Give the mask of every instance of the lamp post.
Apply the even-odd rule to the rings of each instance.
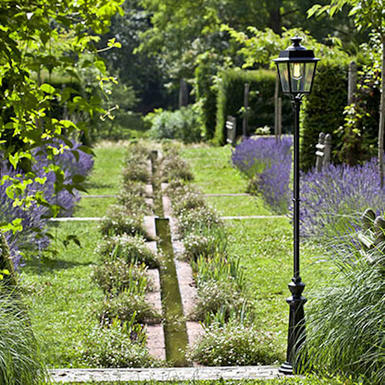
[[[296,373],[296,369],[295,360],[298,349],[304,341],[305,337],[305,324],[303,304],[307,301],[302,295],[305,285],[302,281],[300,275],[300,193],[299,146],[299,122],[300,108],[303,95],[311,93],[316,66],[319,59],[315,58],[313,50],[308,50],[300,44],[303,38],[298,37],[294,37],[291,39],[293,44],[285,50],[281,51],[278,58],[274,60],[277,66],[283,93],[291,97],[294,113],[294,154],[293,167],[294,171],[293,192],[293,204],[294,208],[293,225],[293,236],[294,240],[293,249],[293,270],[294,272],[292,280],[288,285],[292,296],[287,299],[290,308],[289,317],[288,340],[286,362],[280,367],[279,372],[286,374],[292,374]]]

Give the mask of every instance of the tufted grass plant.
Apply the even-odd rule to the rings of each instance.
[[[93,275],[94,279],[104,292],[113,296],[125,291],[134,295],[138,294],[141,295],[152,289],[152,283],[149,279],[147,273],[147,269],[144,264],[140,265],[130,264],[121,259],[111,261],[107,261],[101,265],[95,267]]]
[[[46,379],[47,373],[39,352],[38,344],[34,336],[29,318],[24,307],[16,297],[4,290],[4,287],[0,287],[1,291],[0,298],[0,383],[8,385],[35,385],[39,384]]]
[[[134,319],[136,323],[145,323],[150,324],[160,322],[161,316],[154,309],[151,304],[147,303],[143,293],[139,293],[135,294],[127,290],[126,290],[111,298],[106,297],[102,304],[99,305],[96,312],[102,325],[110,325],[115,318],[122,322],[126,322],[132,319]]]
[[[366,251],[353,242],[340,241],[334,245],[332,254],[336,272],[330,280],[330,284],[312,293],[312,300],[307,309],[307,323],[306,364],[319,371],[350,376],[355,380],[362,380],[364,384],[378,385],[385,383],[385,325],[384,321],[385,303],[385,262],[384,245],[380,245],[372,250]]]

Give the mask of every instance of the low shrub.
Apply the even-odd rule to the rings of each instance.
[[[108,260],[123,259],[128,263],[142,263],[151,268],[155,268],[159,266],[159,263],[156,255],[147,245],[143,237],[137,236],[132,236],[125,234],[111,237],[101,241],[98,246],[98,252],[103,256],[105,261]]]
[[[320,172],[313,170],[302,176],[301,181],[301,231],[304,236],[333,237],[338,233],[343,234],[351,225],[355,220],[367,207],[371,207],[376,211],[382,210],[385,206],[385,189],[381,189],[377,166],[377,162],[375,158],[373,160],[362,165],[353,166],[343,165],[331,165]]]
[[[155,112],[147,115],[145,119],[146,121],[150,122],[151,126],[149,133],[150,137],[155,140],[164,139],[177,139],[182,141],[185,143],[199,142],[201,139],[201,124],[199,112],[195,106],[190,106],[186,107],[182,107],[178,110],[173,112],[171,111],[165,111],[161,109],[155,110]]]
[[[198,287],[198,293],[196,306],[193,314],[196,320],[204,321],[209,314],[221,312],[223,314],[223,318],[225,322],[229,319],[230,315],[239,314],[243,308],[246,301],[242,296],[236,283],[232,280],[208,280],[210,281],[201,282]]]
[[[203,337],[199,340],[190,353],[190,357],[193,361],[206,366],[262,365],[275,363],[277,359],[271,355],[273,340],[273,335],[260,331],[255,327],[244,324],[237,319],[234,319],[223,325],[218,323],[213,323],[206,328]]]
[[[131,192],[127,191],[121,191],[118,197],[118,204],[125,207],[125,211],[131,215],[151,215],[153,212],[153,207],[146,202],[144,195],[137,194],[136,191]]]
[[[144,228],[143,221],[143,216],[130,216],[125,207],[120,205],[111,205],[108,210],[106,215],[101,222],[99,229],[102,235],[106,236],[121,235],[125,234],[132,235],[139,235],[148,236]]]
[[[223,224],[217,213],[213,209],[206,207],[201,207],[195,210],[183,210],[180,214],[178,218],[178,230],[181,235],[185,235],[190,232],[197,232],[209,229],[214,229]]]
[[[227,243],[227,236],[224,230],[219,227],[218,229],[205,231],[188,233],[183,239],[183,242],[185,250],[184,255],[188,260],[192,261],[196,261],[201,256],[206,258],[212,256],[216,253],[225,254]]]
[[[178,156],[168,156],[163,160],[162,165],[162,182],[169,182],[177,179],[181,179],[185,181],[189,181],[193,180],[193,175],[190,169],[185,161]]]
[[[130,321],[122,324],[115,320],[109,327],[104,327],[98,326],[92,329],[84,342],[83,355],[85,361],[89,367],[111,368],[144,367],[151,367],[156,365],[156,361],[150,356],[145,344],[146,337],[141,326]]]
[[[150,283],[147,276],[147,270],[145,265],[138,265],[130,264],[121,259],[110,261],[106,261],[101,265],[95,267],[93,277],[104,292],[113,296],[124,291],[134,294],[144,295],[145,292],[151,289]]]
[[[272,138],[246,139],[236,147],[232,155],[232,161],[235,166],[248,177],[250,178],[249,191],[255,193],[261,193],[265,200],[276,212],[283,213],[287,212],[290,195],[290,191],[289,187],[291,168],[291,151],[292,139],[287,137],[282,138],[279,142]]]
[[[111,298],[106,298],[97,311],[100,321],[102,325],[108,325],[112,323],[114,319],[116,319],[122,322],[126,322],[132,319],[137,323],[155,323],[160,321],[161,317],[153,308],[151,305],[146,302],[144,295],[140,294],[134,294],[124,290],[123,292]]]
[[[173,201],[172,208],[175,215],[178,216],[182,213],[181,212],[199,208],[205,205],[204,199],[198,194],[196,192],[190,191],[186,191],[183,197],[183,199]]]
[[[139,158],[138,158],[128,165],[123,169],[123,180],[125,184],[128,184],[132,182],[139,182],[148,183],[150,180],[150,175],[147,164],[144,162]]]

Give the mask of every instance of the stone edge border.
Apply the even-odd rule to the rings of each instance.
[[[259,379],[274,379],[282,376],[278,371],[278,367],[272,366],[246,366],[242,367],[237,366],[233,367],[196,367],[174,368],[158,368],[144,369],[145,368],[134,369],[53,369],[49,371],[52,381],[57,383],[80,382],[95,381],[93,382],[114,381],[177,381],[200,380],[218,380],[222,379],[226,380]]]

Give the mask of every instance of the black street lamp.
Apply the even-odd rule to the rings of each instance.
[[[294,154],[293,167],[294,171],[293,192],[293,202],[294,208],[293,225],[294,245],[293,249],[294,265],[294,274],[292,280],[289,285],[289,289],[292,295],[287,300],[290,307],[287,351],[286,362],[280,367],[279,372],[286,374],[292,374],[296,372],[295,360],[298,349],[304,341],[305,337],[305,324],[303,304],[307,301],[302,295],[305,285],[302,281],[300,275],[300,182],[299,157],[299,123],[300,107],[303,95],[311,93],[316,66],[319,59],[315,58],[313,50],[308,50],[300,44],[303,39],[299,37],[292,37],[293,44],[285,50],[281,51],[278,58],[274,60],[277,66],[283,93],[288,94],[291,98],[295,115],[294,134]]]

